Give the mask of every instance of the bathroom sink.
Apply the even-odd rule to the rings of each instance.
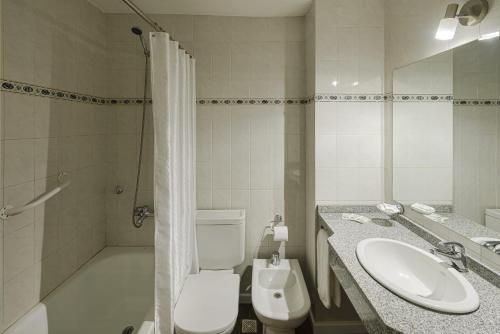
[[[371,238],[360,241],[356,249],[357,258],[364,269],[377,281],[386,288],[401,297],[413,303],[436,311],[461,314],[475,311],[479,306],[479,298],[476,291],[463,275],[451,267],[444,261],[432,254],[414,246],[396,240],[380,238]]]

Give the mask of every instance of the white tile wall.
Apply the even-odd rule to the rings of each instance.
[[[0,268],[1,286],[1,331],[26,312],[105,245],[104,179],[105,171],[101,146],[105,148],[105,107],[3,92],[0,96],[2,113],[1,141],[2,161],[0,184],[2,205],[21,205],[55,186],[57,172],[65,170],[73,183],[64,190],[63,196],[56,196],[41,206],[1,223],[2,264]],[[47,0],[33,1],[2,0],[2,51],[0,55],[4,78],[90,94],[106,95],[104,70],[105,40],[105,16],[84,0],[71,1],[64,5]]]
[[[199,208],[247,208],[247,263],[251,262],[252,255],[263,227],[277,213],[284,214],[290,229],[290,240],[286,250],[298,257],[303,257],[304,201],[303,108],[299,106],[199,106],[197,121],[197,200]],[[197,59],[197,96],[209,98],[288,97],[305,97],[305,71],[304,18],[260,18],[175,15],[157,15],[153,17],[188,49]],[[109,158],[108,209],[108,243],[124,245],[153,244],[152,224],[148,225],[149,231],[137,231],[130,223],[130,212],[135,175],[136,156],[140,110],[134,107],[114,107],[110,124],[112,154]],[[131,15],[109,15],[109,63],[112,70],[111,77],[125,73],[131,82],[110,88],[110,94],[118,96],[142,96],[142,56],[139,41],[129,32],[132,25],[144,26],[143,22]],[[144,166],[146,182],[141,183],[140,203],[152,205],[152,161]],[[117,197],[112,191],[117,183],[125,187],[125,193]],[[266,240],[262,252],[268,254],[272,246]],[[145,157],[153,157],[149,148]],[[146,129],[151,132],[151,124],[147,124]]]
[[[265,107],[243,106],[199,106],[197,120],[197,170],[198,174],[197,183],[198,207],[204,209],[245,208],[247,216],[246,244],[246,264],[250,263],[257,248],[260,256],[267,256],[276,246],[266,240],[259,247],[262,230],[275,214],[284,215],[286,223],[290,229],[290,240],[285,247],[295,255],[302,257],[304,244],[303,232],[304,228],[304,158],[303,153],[304,114],[302,106],[271,106]]]
[[[453,117],[453,102],[393,102],[393,195],[396,200],[409,204],[416,202],[422,202],[430,204],[452,204],[453,200]]]
[[[308,276],[313,279],[315,275],[315,206],[319,204],[373,204],[383,200],[383,103],[363,102],[319,102],[308,108],[307,145],[308,155],[307,176],[307,217],[308,221],[307,240]],[[311,11],[306,18],[306,44],[315,50],[307,54],[308,90],[309,95],[322,93],[339,94],[382,94],[384,85],[384,2],[379,0],[364,1],[330,0],[316,0]]]

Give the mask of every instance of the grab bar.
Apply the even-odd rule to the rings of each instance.
[[[68,180],[57,187],[37,197],[23,206],[17,207],[7,206],[1,209],[0,210],[0,219],[5,220],[11,216],[15,216],[23,212],[31,209],[45,202],[57,194],[72,183]]]

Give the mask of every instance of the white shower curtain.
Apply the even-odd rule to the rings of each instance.
[[[196,210],[195,195],[195,153],[196,145],[195,134],[196,130],[195,89],[195,60],[190,58],[185,51],[180,50],[177,42],[170,41],[168,33],[150,33],[151,51],[151,72],[155,150],[154,148],[155,246],[155,334],[173,333],[174,329],[173,311],[187,275],[198,271],[195,229],[195,214]]]

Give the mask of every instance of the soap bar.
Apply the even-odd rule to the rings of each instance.
[[[371,221],[371,219],[367,217],[361,215],[349,213],[343,213],[342,215],[342,219],[345,220],[349,220],[354,221],[360,223],[370,223]]]

